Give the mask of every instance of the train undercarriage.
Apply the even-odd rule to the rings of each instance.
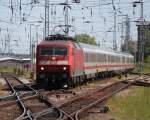
[[[112,77],[116,75],[121,76],[119,75],[125,74],[125,75],[131,72],[133,70],[131,69],[127,69],[129,70],[121,71],[114,71],[100,72],[95,74],[91,74],[87,76],[87,75],[72,77],[74,78],[69,77],[69,75],[67,73],[63,72],[55,72],[39,73],[37,76],[37,83],[40,87],[44,88],[53,89],[67,89],[71,87],[73,87],[79,84],[85,83],[86,82],[95,80],[100,79],[106,78],[108,77]]]
[[[44,73],[39,73],[37,76],[37,84],[41,86],[39,87],[42,87],[52,89],[56,89],[68,87],[67,84],[68,86],[68,74],[64,72],[48,72]]]

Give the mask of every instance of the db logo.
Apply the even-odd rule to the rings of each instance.
[[[49,64],[57,64],[57,62],[55,61],[49,61]]]

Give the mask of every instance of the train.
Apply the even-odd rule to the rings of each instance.
[[[77,85],[75,84],[83,83],[89,80],[90,79],[94,79],[99,77],[106,73],[124,72],[131,71],[134,67],[134,56],[128,53],[125,53],[112,50],[105,49],[98,46],[77,42],[74,41],[74,38],[63,35],[58,34],[56,35],[50,35],[47,37],[37,45],[36,56],[36,80],[37,84],[43,85],[52,88],[67,88]]]

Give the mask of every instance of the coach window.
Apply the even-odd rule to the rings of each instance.
[[[92,54],[91,52],[90,61],[90,62],[94,62],[93,52]]]
[[[112,63],[111,55],[109,55],[109,62]]]
[[[112,63],[116,62],[115,61],[115,56],[112,56]]]
[[[129,63],[131,63],[131,58],[129,58]]]
[[[91,53],[90,60],[90,62],[94,62],[94,55],[95,54]]]
[[[113,56],[110,55],[110,62],[113,63]]]
[[[118,55],[116,58],[116,63],[119,63],[120,61],[120,59]]]
[[[103,54],[102,57],[102,62],[105,62],[105,54]]]
[[[87,62],[89,62],[89,53],[87,53]]]
[[[106,62],[106,54],[104,54],[104,62]]]
[[[116,56],[112,57],[114,58],[113,61],[113,63],[116,63]]]
[[[88,54],[86,53],[84,53],[85,57],[83,58],[85,58],[85,62],[88,62]]]
[[[103,62],[103,54],[99,55],[101,56],[101,62]]]
[[[92,53],[90,53],[89,56],[89,62],[92,62]]]
[[[109,64],[110,62],[110,55],[107,55],[108,60],[107,60]]]
[[[98,62],[100,62],[100,57],[101,59],[100,54],[100,53],[98,53]]]
[[[124,55],[122,58],[122,63],[126,62],[125,61]]]
[[[118,61],[118,56],[116,56],[115,59],[115,63],[119,62]]]
[[[127,63],[129,63],[129,58],[127,58]]]
[[[91,56],[91,62],[96,62],[96,54],[92,53]]]
[[[90,64],[91,60],[91,53],[89,53],[88,56],[88,61]]]
[[[98,58],[99,62],[101,62],[101,55],[100,52]]]
[[[96,53],[96,62],[98,62],[98,53]]]
[[[117,56],[115,56],[114,59],[114,63],[118,62],[117,61]]]
[[[121,61],[121,56],[119,56],[119,64]]]
[[[111,57],[111,55],[109,55],[109,62],[111,63],[112,62]]]

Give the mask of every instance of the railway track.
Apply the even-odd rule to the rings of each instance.
[[[5,80],[7,84],[9,89],[11,92],[11,94],[6,96],[0,97],[0,101],[6,101],[4,102],[11,100],[16,100],[17,98],[15,96],[16,92],[18,92],[16,93],[23,97],[34,94],[37,94],[37,91],[33,89],[33,88],[28,85],[24,83],[20,80],[19,81],[18,77],[12,74],[5,73],[1,73],[1,75]],[[16,86],[17,86],[19,85],[23,86],[23,89],[21,91],[16,88]]]
[[[44,93],[38,91],[27,85],[23,83],[16,77],[12,75],[8,74],[9,75],[5,74],[3,76],[11,89],[13,99],[9,100],[7,96],[4,100],[6,99],[6,102],[0,103],[0,107],[5,109],[6,110],[0,112],[0,116],[4,116],[7,109],[14,109],[15,113],[13,115],[12,113],[5,117],[12,119],[21,120],[27,120],[25,119],[34,120],[62,120],[79,120],[82,115],[89,109],[97,104],[102,102],[106,100],[113,95],[122,90],[129,87],[130,86],[134,83],[129,81],[134,81],[141,78],[137,77],[133,78],[122,81],[116,82],[112,84],[105,87],[94,90],[93,92],[88,94],[76,97],[68,102],[65,103],[59,106],[57,106],[50,102],[47,98],[42,96],[41,93],[43,94]],[[25,86],[28,91],[24,92],[23,93],[17,90],[15,86],[17,85],[20,84],[21,86]],[[62,94],[62,90],[58,91],[54,91],[47,94],[53,94],[61,92]],[[145,75],[142,79],[147,79],[150,77]],[[12,106],[11,108],[9,107]]]
[[[117,82],[114,83],[98,90],[97,90],[91,94],[85,95],[75,99],[74,100],[64,104],[61,106],[60,107],[61,109],[71,116],[76,120],[79,120],[83,113],[92,107],[106,100],[113,95],[121,91],[122,90],[127,88],[134,84],[136,81],[137,80],[141,79],[142,78],[138,77],[136,77],[134,78],[128,79],[123,81]],[[60,119],[62,120],[66,120],[69,119],[65,116],[64,116]],[[144,76],[142,79],[148,79],[150,77],[148,76]]]
[[[51,103],[44,98],[43,97],[40,93],[31,87],[25,84],[15,76],[10,74],[4,73],[2,75],[4,78],[6,82],[10,88],[12,95],[10,96],[13,96],[14,100],[8,101],[2,104],[0,104],[0,107],[3,108],[1,112],[1,116],[2,115],[6,115],[4,117],[2,116],[0,117],[3,119],[7,118],[8,119],[22,120],[26,119],[31,120],[35,119],[34,120],[38,119],[42,116],[46,114],[47,115],[51,115],[50,119],[53,120],[57,118],[59,116],[59,113],[64,114],[69,117],[68,115]],[[26,89],[30,90],[30,91],[23,93],[22,93],[15,88],[16,84],[17,86],[19,84],[23,85],[27,88]],[[11,111],[12,113],[7,116],[6,114],[8,113],[4,110],[10,109],[10,107],[12,104]],[[6,97],[2,99],[5,100],[6,100],[10,97]],[[54,114],[54,113],[58,113],[58,114]],[[13,108],[14,106],[14,110]],[[14,104],[15,103],[17,104]]]
[[[88,94],[77,98],[71,101],[60,106],[61,111],[62,110],[70,116],[74,118],[74,119],[78,119],[79,113],[81,113],[81,112],[86,110],[87,109],[88,109],[94,105],[103,101],[107,99],[114,94],[130,86],[131,85],[130,83],[126,83],[122,81],[120,82],[119,82],[109,85],[108,86],[95,91],[91,94]],[[68,118],[67,116],[63,116],[59,119],[63,120],[67,120]]]

